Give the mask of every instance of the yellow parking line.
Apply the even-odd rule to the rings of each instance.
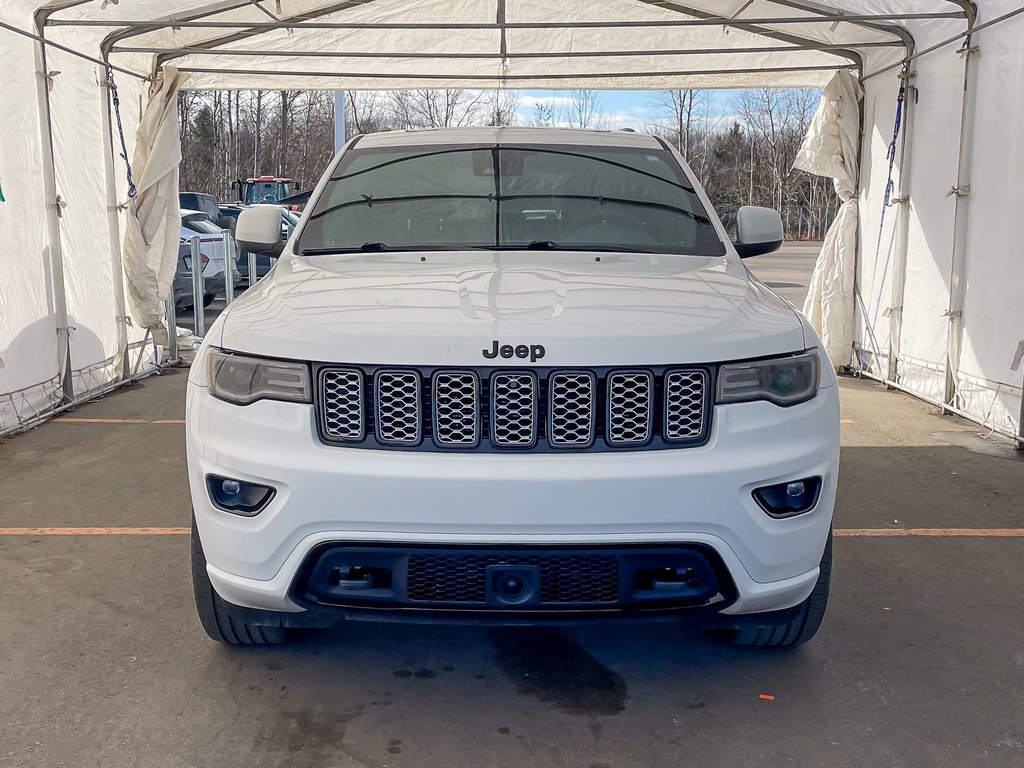
[[[900,529],[858,528],[834,529],[834,535],[838,537],[881,537],[915,537],[968,538],[983,537],[1006,538],[1024,538],[1024,528],[904,528]],[[148,536],[171,535],[188,535],[191,529],[184,527],[9,527],[0,529],[0,536],[111,536],[134,535]]]
[[[56,422],[79,424],[185,424],[185,419],[129,419],[107,418],[58,417],[52,420]]]

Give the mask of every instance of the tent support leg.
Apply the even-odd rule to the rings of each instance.
[[[55,170],[55,158],[51,117],[50,90],[51,76],[48,69],[45,43],[36,44],[35,54],[37,97],[40,119],[39,127],[41,143],[42,179],[44,200],[46,204],[46,234],[54,317],[56,326],[58,359],[64,404],[74,404],[74,390],[71,363],[70,336],[63,257],[59,221],[62,202],[58,194]],[[42,36],[43,30],[41,22],[37,20],[37,35]]]
[[[903,317],[903,309],[909,248],[909,223],[911,211],[910,193],[911,185],[914,115],[918,89],[912,84],[913,72],[908,69],[902,76],[907,78],[904,102],[904,124],[900,150],[900,167],[899,196],[894,200],[901,205],[896,224],[895,258],[891,282],[890,306],[887,311],[890,319],[890,336],[887,379],[897,381]]]
[[[106,138],[103,142],[105,173],[108,238],[110,251],[114,305],[117,328],[118,349],[121,355],[121,375],[124,380],[131,376],[128,342],[127,318],[117,199],[113,143],[114,139],[110,112],[111,102],[107,77],[101,77],[101,91],[103,95],[101,111],[102,131]]]
[[[948,194],[955,197],[954,226],[954,237],[950,280],[949,303],[947,312],[948,326],[944,401],[947,405],[960,408],[963,404],[957,403],[957,380],[960,362],[964,326],[963,315],[966,287],[966,251],[967,245],[970,183],[973,149],[974,103],[977,80],[976,48],[971,35],[967,35],[961,50],[964,60],[964,84],[962,101],[958,165],[956,184]]]

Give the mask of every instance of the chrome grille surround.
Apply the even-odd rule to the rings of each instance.
[[[324,431],[330,439],[350,442],[358,442],[364,440],[365,434],[363,374],[359,369],[338,368],[331,368],[322,370],[320,377],[320,411]]]
[[[705,409],[705,400],[708,390],[708,374],[701,370],[673,370],[665,373],[664,390],[664,409],[662,431],[663,438],[668,441],[685,441],[697,439],[704,433]]]
[[[418,371],[407,370],[382,369],[375,374],[377,439],[382,443],[393,445],[418,445],[422,437],[422,413],[421,377]]]
[[[650,371],[617,371],[609,374],[607,388],[607,439],[610,444],[618,446],[644,444],[650,440],[654,393],[654,379]]]
[[[520,372],[496,372],[492,374],[490,385],[490,432],[491,442],[498,447],[530,448],[537,442],[538,423],[538,380],[534,373],[527,371]]]
[[[592,445],[595,438],[597,410],[596,406],[597,382],[594,373],[584,370],[553,372],[548,379],[548,394],[547,435],[549,443],[556,448],[585,448]]]
[[[480,394],[479,379],[476,373],[470,370],[442,370],[434,373],[432,379],[433,413],[433,436],[436,444],[443,447],[474,447],[479,443],[480,433]]]

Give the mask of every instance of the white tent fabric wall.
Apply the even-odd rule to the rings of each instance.
[[[978,41],[984,54],[978,59],[975,124],[966,269],[967,291],[962,322],[964,334],[956,385],[959,406],[979,420],[1010,432],[1020,426],[1022,371],[1010,369],[1017,346],[1024,337],[1024,247],[1019,229],[1024,198],[1020,180],[1024,179],[1024,97],[1024,16],[1020,16],[980,33]],[[1001,5],[1009,10],[1010,2]]]
[[[865,124],[861,187],[861,242],[858,266],[857,346],[861,363],[871,373],[937,404],[945,401],[946,358],[952,319],[948,316],[953,260],[955,198],[949,193],[956,184],[965,62],[958,42],[912,62],[917,101],[911,105],[913,126],[906,152],[910,160],[909,185],[900,183],[900,164],[897,158],[895,196],[909,195],[909,208],[898,203],[888,208],[879,238],[887,164],[884,156],[891,134],[898,83],[885,76],[865,81]],[[1024,154],[1018,144],[1024,125],[1024,99],[1019,84],[1024,76],[1024,15],[979,32],[972,41],[983,53],[973,62],[978,68],[970,191],[965,303],[960,325],[964,333],[954,401],[948,404],[981,423],[1012,435],[1020,430],[1022,372],[1010,370],[1017,343],[1024,338],[1024,311],[1020,310],[1024,279],[1024,262],[1012,230],[1023,198],[1012,180],[1024,175]],[[1016,2],[988,2],[980,4],[980,23],[1020,7]],[[949,37],[948,29],[925,29],[917,33],[917,48],[924,49]],[[905,277],[900,277],[898,228],[902,217],[908,217]],[[891,324],[899,322],[897,362],[890,372]]]
[[[966,31],[963,0],[845,0],[835,3],[848,18],[821,20],[825,9],[811,0],[558,0],[282,0],[270,12],[304,28],[276,30],[264,7],[244,0],[144,0],[115,4],[91,0],[51,0],[45,37],[98,59],[109,53],[111,63],[147,74],[166,62],[184,70],[194,88],[406,88],[415,87],[688,88],[825,85],[840,68],[862,75],[902,60],[910,35],[918,51]],[[907,168],[897,154],[895,195],[910,197],[910,205],[892,205],[880,222],[897,90],[898,68],[864,81],[857,262],[855,300],[853,357],[872,374],[931,400],[943,400],[949,343],[956,200],[945,195],[956,182],[964,65],[955,42],[912,62],[919,99],[911,108]],[[1008,368],[1018,339],[1024,338],[1019,302],[1022,264],[1012,231],[1023,159],[1014,139],[1024,131],[1024,95],[1021,91],[1024,15],[979,32],[978,85],[971,101],[976,123],[970,195],[959,203],[966,222],[966,283],[953,406],[1006,432],[1018,429],[1021,372]],[[69,315],[96,338],[72,331],[72,368],[100,366],[72,379],[77,395],[119,380],[118,310],[120,261],[113,255],[124,238],[124,222],[107,227],[107,183],[115,184],[114,203],[126,201],[123,163],[104,158],[106,92],[101,86],[101,67],[51,50],[53,126],[58,195],[67,202],[60,223]],[[47,263],[46,206],[38,179],[44,168],[33,62],[37,44],[0,29],[0,63],[9,77],[0,114],[0,177],[10,202],[0,204],[0,235],[21,245],[17,258],[0,259],[0,433],[16,422],[9,394],[28,386],[41,408],[60,401],[52,392],[62,365],[55,337],[54,283]],[[129,151],[134,148],[144,82],[119,74]],[[31,32],[39,0],[0,0],[0,20]],[[1019,8],[1022,0],[978,0],[978,24]],[[890,366],[891,328],[898,330],[897,364]],[[232,27],[189,27],[190,19]],[[127,338],[138,343],[142,331],[132,326]],[[442,30],[418,25],[462,24]]]

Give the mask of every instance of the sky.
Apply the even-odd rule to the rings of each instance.
[[[665,110],[655,103],[657,91],[612,90],[614,91],[597,91],[600,102],[600,114],[596,124],[612,129],[631,128],[640,130],[663,114]],[[536,103],[545,103],[551,106],[557,123],[558,112],[571,104],[570,91],[553,91],[525,90],[520,92],[518,114],[521,122],[528,123],[534,119]],[[705,91],[709,100],[709,114],[715,118],[729,118],[736,91],[730,90]]]

